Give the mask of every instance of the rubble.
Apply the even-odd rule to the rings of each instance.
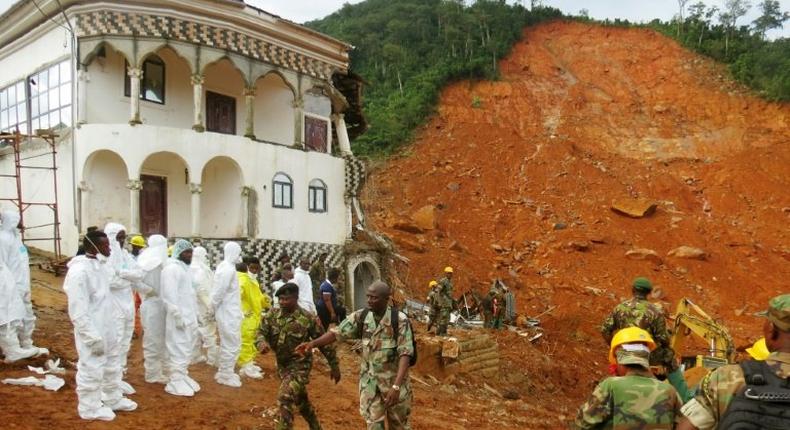
[[[680,247],[670,250],[667,255],[671,257],[689,259],[703,260],[707,260],[708,256],[707,252],[702,249],[688,246],[680,246]]]
[[[657,252],[653,250],[644,248],[636,248],[630,250],[625,253],[625,256],[631,259],[636,260],[647,260],[652,262],[656,264],[661,264],[663,261]]]
[[[612,202],[611,209],[616,213],[634,218],[641,218],[649,216],[653,214],[657,207],[657,203],[654,201],[646,199],[619,199]]]

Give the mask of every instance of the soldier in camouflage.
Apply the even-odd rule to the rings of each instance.
[[[363,311],[359,310],[350,315],[340,324],[318,339],[298,346],[296,352],[306,354],[314,348],[329,344],[338,339],[360,339],[362,343],[362,356],[359,385],[360,405],[360,412],[366,423],[368,430],[384,430],[385,426],[390,430],[410,430],[409,420],[411,411],[412,395],[408,375],[410,357],[414,355],[413,334],[408,318],[402,312],[398,312],[398,330],[397,341],[392,325],[392,307],[388,305],[391,292],[389,286],[379,281],[367,288],[368,313],[362,322]]]
[[[453,290],[452,278],[453,276],[453,268],[448,266],[444,269],[445,276],[438,281],[439,287],[439,293],[436,299],[437,306],[436,319],[436,335],[447,335],[447,329],[450,322],[450,315],[454,307]]]
[[[633,298],[619,304],[607,318],[601,328],[602,335],[607,343],[611,342],[612,337],[618,330],[632,326],[639,327],[649,332],[658,347],[651,353],[650,360],[652,365],[659,364],[665,366],[670,373],[678,369],[673,350],[669,346],[671,333],[667,330],[664,311],[659,307],[649,302],[646,297],[652,291],[652,284],[648,279],[639,277],[633,281]]]
[[[319,337],[324,333],[321,325],[316,318],[305,311],[297,304],[299,293],[298,285],[289,282],[278,290],[276,294],[281,307],[264,315],[259,331],[258,348],[263,353],[268,351],[267,344],[275,353],[278,372],[281,382],[278,393],[279,413],[276,423],[276,430],[293,429],[294,409],[298,409],[308,423],[311,430],[321,429],[316,413],[308,398],[307,389],[312,362],[312,355],[298,355],[294,353],[296,346]],[[339,365],[333,346],[322,346],[321,350],[331,369],[331,377],[336,384],[340,379]]]
[[[430,332],[432,326],[436,324],[437,319],[439,311],[438,298],[439,292],[439,286],[437,281],[431,280],[429,283],[429,291],[428,295],[426,299],[426,303],[429,308],[429,322],[427,327],[427,331]]]
[[[720,367],[707,375],[702,381],[696,396],[682,407],[682,412],[685,417],[677,428],[683,430],[689,430],[694,429],[705,430],[717,428],[727,416],[726,412],[736,395],[746,388],[746,383],[743,370],[740,365],[735,364]],[[763,332],[770,355],[766,358],[765,363],[770,371],[774,372],[780,379],[790,380],[790,294],[784,294],[770,299],[768,310],[757,314],[766,318],[763,328]]]
[[[604,428],[621,430],[634,429],[673,429],[676,422],[680,417],[681,400],[673,387],[665,382],[658,381],[649,370],[649,349],[643,343],[622,344],[616,351],[618,376],[607,378],[600,383],[579,411],[573,426],[576,429],[597,429]]]
[[[505,291],[504,284],[497,278],[492,285],[486,297],[486,302],[489,307],[488,311],[490,314],[486,320],[486,328],[501,329],[503,328],[505,312]]]

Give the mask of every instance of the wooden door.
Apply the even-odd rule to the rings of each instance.
[[[208,91],[206,93],[206,131],[228,134],[236,134],[236,100],[235,98]]]
[[[152,234],[160,234],[167,237],[167,183],[165,177],[141,175],[142,188],[140,194],[140,211],[141,233],[146,237]]]

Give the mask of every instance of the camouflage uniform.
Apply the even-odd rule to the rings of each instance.
[[[281,309],[276,309],[265,314],[262,320],[259,332],[258,345],[264,341],[268,344],[275,353],[278,371],[281,382],[278,392],[279,418],[276,422],[276,430],[293,428],[294,416],[293,412],[296,407],[308,423],[311,430],[316,430],[321,428],[314,409],[309,400],[306,387],[309,381],[309,376],[312,365],[312,355],[299,356],[294,353],[295,347],[302,343],[318,338],[324,333],[317,319],[299,307],[293,313],[287,314]],[[339,369],[334,347],[330,346],[325,346],[320,348],[332,369]]]
[[[360,412],[367,424],[367,430],[384,430],[386,421],[389,430],[410,430],[409,420],[413,395],[410,386],[408,374],[402,383],[398,403],[388,409],[384,404],[384,400],[394,383],[397,374],[400,357],[405,355],[413,356],[413,333],[406,315],[399,311],[399,333],[396,343],[391,324],[391,307],[388,307],[378,323],[373,312],[369,312],[364,322],[359,321],[362,311],[357,311],[350,315],[339,325],[331,329],[339,339],[360,339],[359,324],[363,324],[361,366],[359,383],[360,405]]]
[[[692,424],[700,430],[715,429],[727,410],[733,398],[746,384],[741,365],[736,364],[723,366],[706,375],[702,381],[696,396],[683,407],[682,411]],[[790,352],[772,352],[765,361],[769,368],[775,372],[780,378],[790,378]]]
[[[448,326],[450,321],[450,315],[452,311],[454,303],[453,298],[453,286],[451,281],[448,277],[444,277],[438,281],[439,291],[437,299],[437,310],[436,315],[437,335],[446,335]]]
[[[487,320],[486,328],[502,329],[504,323],[505,305],[505,293],[504,289],[500,287],[499,283],[495,281],[488,293],[487,302],[489,303],[490,311],[489,309],[490,316]]]
[[[591,396],[579,410],[573,428],[578,429],[594,429],[602,428],[619,430],[636,429],[672,429],[680,415],[681,401],[672,385],[656,380],[647,369],[633,370],[626,376],[607,378],[598,384]]]
[[[432,287],[427,297],[427,304],[430,310],[429,316],[429,320],[432,324],[436,324],[438,316],[439,310],[439,288],[441,288],[437,285]]]
[[[613,336],[618,330],[633,326],[639,327],[647,331],[652,337],[656,344],[656,349],[651,353],[650,360],[651,365],[661,364],[671,373],[678,368],[674,358],[674,352],[670,347],[670,334],[667,329],[663,310],[659,307],[642,298],[635,297],[617,305],[613,311],[604,322],[601,328],[602,334],[607,343],[610,343]]]

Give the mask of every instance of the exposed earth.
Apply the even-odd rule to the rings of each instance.
[[[428,284],[446,264],[455,267],[456,294],[471,288],[484,293],[493,278],[500,277],[514,290],[520,314],[539,317],[546,334],[534,344],[510,331],[496,333],[501,359],[501,374],[488,379],[445,374],[422,361],[414,370],[413,429],[562,428],[599,379],[605,375],[606,347],[597,330],[606,313],[629,293],[629,282],[636,276],[649,276],[657,286],[653,299],[671,310],[680,298],[688,297],[729,328],[740,350],[758,338],[761,322],[750,315],[764,307],[769,297],[790,290],[790,106],[761,101],[729,80],[720,65],[690,53],[656,32],[556,22],[527,29],[509,57],[502,61],[499,82],[456,82],[443,92],[437,114],[418,134],[415,144],[373,170],[365,190],[365,208],[372,226],[392,237],[400,253],[411,261],[399,274],[411,296],[424,299]],[[267,375],[263,381],[245,381],[241,390],[215,385],[210,367],[196,364],[190,372],[204,389],[192,400],[166,395],[162,386],[143,383],[140,339],[133,342],[128,381],[137,389],[138,412],[120,414],[113,423],[87,423],[77,418],[73,362],[77,359],[60,279],[34,268],[33,298],[40,324],[34,339],[67,362],[66,385],[58,392],[0,384],[3,428],[115,429],[130,428],[204,429],[271,429],[277,386],[272,355],[257,359]],[[320,357],[308,390],[325,429],[365,428],[357,410],[357,359],[347,346],[341,346],[342,382],[335,387]],[[634,207],[637,198],[657,205],[654,212],[638,219],[611,210],[614,200]],[[35,363],[0,364],[0,378],[29,376],[26,365]],[[667,255],[678,246],[700,248],[706,255],[691,259]],[[299,417],[296,429],[308,428]]]

